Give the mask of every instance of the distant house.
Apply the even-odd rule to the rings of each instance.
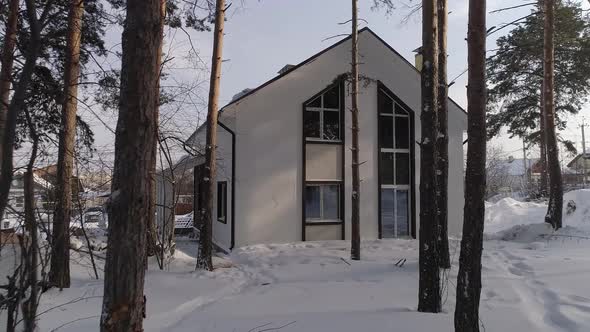
[[[240,246],[257,243],[350,239],[351,187],[350,93],[345,78],[350,69],[351,38],[347,37],[296,65],[284,67],[276,77],[238,97],[221,109],[217,133],[218,163],[215,188],[213,237],[217,245],[227,250]],[[416,237],[419,223],[420,120],[421,106],[420,72],[409,62],[367,27],[359,31],[359,52],[362,56],[359,75],[364,78],[360,88],[359,103],[361,178],[361,237],[367,239],[402,237]],[[460,234],[463,206],[463,133],[466,128],[467,114],[455,103],[449,99],[449,234]],[[205,125],[201,125],[190,138],[189,144],[203,147],[206,135]]]
[[[567,167],[574,171],[574,172],[582,177],[580,180],[584,181],[584,174],[587,183],[589,179],[590,169],[590,152],[586,151],[586,153],[581,153],[575,156],[567,165]]]
[[[58,193],[56,193],[57,165],[51,165],[44,167],[35,169],[33,172],[35,198],[35,204],[38,211],[42,213],[53,213],[55,198]],[[24,172],[15,172],[9,193],[9,197],[8,206],[2,219],[14,219],[24,212]],[[72,180],[72,195],[75,196],[83,192],[83,186],[75,175]],[[1,226],[3,229],[12,227],[9,222],[3,221]]]

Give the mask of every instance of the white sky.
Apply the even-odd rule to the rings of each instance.
[[[339,0],[244,0],[239,7],[237,2],[230,9],[225,29],[224,52],[221,87],[221,105],[226,105],[234,94],[246,88],[254,88],[275,76],[277,71],[285,64],[296,64],[334,43],[340,39],[322,40],[331,36],[350,33],[350,25],[338,25],[350,18],[350,1]],[[383,11],[370,10],[373,0],[359,0],[359,16],[369,23],[361,22],[360,27],[368,26],[412,63],[414,55],[411,51],[421,45],[421,21],[419,12],[404,23],[400,23],[411,11],[403,4],[389,16]],[[448,35],[449,51],[448,73],[451,80],[466,69],[467,0],[449,0],[450,9]],[[188,67],[186,58],[190,45],[184,33],[167,31],[166,49],[174,58],[168,81],[190,82],[198,79],[206,82],[208,74]],[[82,110],[83,116],[92,123],[96,136],[96,144],[102,154],[110,154],[114,149],[114,137],[102,122],[114,129],[116,125],[116,115],[97,111],[100,121],[92,113]],[[194,92],[201,96],[200,106],[191,106],[183,110],[182,123],[186,126],[184,132],[188,134],[197,127],[205,116],[207,92],[207,82]],[[191,39],[205,65],[210,62],[212,43],[212,32],[191,32]],[[532,6],[488,15],[488,28],[510,22],[529,13]],[[522,143],[503,135],[490,144],[502,145],[505,153],[522,158]],[[466,75],[463,75],[450,89],[449,95],[466,109]],[[567,129],[562,133],[564,137],[582,143],[578,119],[569,119]],[[488,12],[501,8],[517,5],[524,2],[513,0],[488,0]],[[109,30],[108,41],[115,49],[120,41],[120,28]],[[487,48],[494,49],[497,36],[507,33],[509,29],[489,36]],[[578,118],[584,115],[590,120],[589,108],[585,108]],[[536,152],[532,150],[529,156],[537,156]],[[415,4],[416,0],[406,0],[410,4]]]

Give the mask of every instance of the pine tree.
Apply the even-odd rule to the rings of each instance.
[[[66,51],[64,81],[63,105],[59,138],[59,145],[57,169],[57,187],[56,206],[53,221],[51,264],[49,275],[49,283],[60,288],[69,288],[70,282],[69,260],[70,256],[69,230],[72,206],[72,183],[73,161],[75,145],[78,86],[78,79],[80,72],[80,52],[82,21],[84,10],[84,0],[71,0],[68,18],[68,32],[66,42]]]
[[[563,191],[555,125],[555,98],[554,93],[555,85],[554,66],[555,68],[554,45],[555,0],[544,0],[544,57],[543,98],[543,102],[545,122],[545,130],[547,162],[548,168],[550,197],[545,221],[553,226],[554,229],[562,228]]]
[[[465,180],[465,199],[463,229],[456,293],[456,305],[454,317],[455,332],[479,332],[479,306],[481,290],[481,259],[483,247],[483,236],[485,207],[484,203],[486,184],[486,90],[485,78],[486,44],[486,0],[469,0],[468,27],[468,83],[467,90],[468,112],[468,139],[467,162]]]
[[[146,255],[147,229],[151,216],[153,198],[152,164],[156,156],[154,146],[157,142],[156,132],[159,101],[160,53],[163,36],[163,17],[165,13],[165,0],[128,0],[126,4],[126,16],[122,39],[122,62],[119,110],[115,142],[115,159],[111,193],[108,204],[109,216],[109,231],[104,280],[104,294],[100,327],[102,332],[113,331],[142,331],[143,320],[145,311],[144,280],[147,260]]]
[[[438,132],[436,140],[437,160],[436,159],[437,177],[437,224],[439,228],[439,233],[438,237],[439,243],[439,261],[440,267],[446,269],[451,267],[448,238],[448,131],[448,94],[447,71],[447,32],[448,0],[437,0],[438,26],[438,41],[439,45],[438,64],[438,112],[437,116],[438,122]]]
[[[420,145],[421,149],[420,162],[420,217],[419,240],[419,296],[418,311],[425,312],[441,312],[441,304],[438,247],[439,228],[437,224],[436,165],[436,148],[438,97],[438,40],[437,11],[436,0],[425,0],[422,5],[423,17],[422,35],[423,43],[423,68],[421,72],[421,131],[422,137]]]
[[[536,9],[525,20],[508,34],[497,39],[497,49],[487,60],[487,78],[489,87],[489,101],[488,132],[489,138],[498,135],[503,127],[510,135],[524,138],[530,142],[540,143],[543,136],[540,132],[542,128],[541,116],[543,69],[544,47],[543,10],[538,4]],[[576,114],[585,103],[590,92],[590,64],[587,60],[590,56],[590,22],[585,18],[583,10],[578,2],[558,0],[555,3],[555,113],[555,123],[558,130],[564,129],[566,124],[565,119],[569,114]]]
[[[207,120],[207,129],[205,161],[205,166],[203,174],[206,186],[204,204],[204,209],[199,238],[199,251],[197,259],[197,267],[211,271],[213,270],[212,255],[212,236],[213,202],[214,194],[216,189],[214,181],[216,174],[216,146],[218,114],[219,89],[221,74],[222,55],[225,12],[225,0],[216,0],[214,40],[212,60]]]
[[[358,82],[359,78],[358,69],[358,9],[357,0],[352,0],[352,37],[351,86],[352,90],[351,101],[351,111],[352,125],[351,129],[352,137],[352,186],[351,209],[351,260],[360,260],[360,190],[359,167],[359,157],[358,134],[359,130],[358,117]]]

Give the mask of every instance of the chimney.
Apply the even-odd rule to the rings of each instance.
[[[412,51],[416,53],[415,56],[415,67],[416,67],[418,71],[420,71],[422,70],[423,62],[422,50],[422,46]]]
[[[284,74],[296,66],[291,64],[286,64],[285,66],[281,68],[278,72],[278,74],[282,75]]]

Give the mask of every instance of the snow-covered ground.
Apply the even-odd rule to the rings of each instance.
[[[152,263],[146,279],[147,315],[145,322],[145,331],[233,331],[242,332],[283,331],[452,331],[459,240],[451,240],[451,253],[455,264],[449,274],[444,276],[444,314],[425,314],[417,312],[418,260],[417,240],[395,240],[363,241],[361,262],[349,261],[349,243],[344,241],[312,242],[250,246],[235,250],[231,256],[216,258],[217,271],[212,272],[194,271],[196,244],[187,240],[179,242],[176,257],[166,271],[158,271]],[[590,331],[590,200],[590,190],[568,193],[564,199],[576,201],[576,211],[564,217],[564,230],[554,233],[542,223],[546,205],[504,199],[486,206],[486,237],[483,259],[483,286],[481,298],[481,322],[487,332],[500,331]],[[40,331],[97,331],[103,287],[102,280],[93,280],[87,257],[73,252],[72,288],[63,291],[51,290],[42,297]],[[394,264],[401,259],[407,259],[401,268]]]

